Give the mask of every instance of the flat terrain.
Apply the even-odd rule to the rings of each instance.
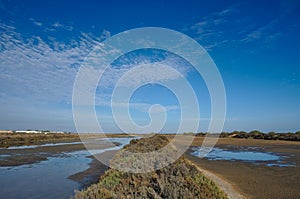
[[[76,134],[62,133],[0,133],[0,148],[7,148],[13,146],[20,146],[39,145],[51,142],[51,143],[60,142],[69,142],[80,141],[80,137]]]
[[[29,134],[19,133],[13,134],[0,134],[0,141],[6,144],[0,147],[0,167],[11,167],[25,165],[29,165],[37,163],[48,160],[53,157],[68,157],[66,153],[78,151],[86,150],[85,146],[81,142],[80,137],[76,134]],[[99,181],[99,176],[103,174],[107,168],[107,166],[101,163],[92,156],[86,156],[92,159],[92,161],[89,168],[84,171],[69,176],[69,179],[79,182],[81,188],[84,188],[90,185]],[[87,134],[83,135],[83,139],[88,138],[103,138],[103,135],[95,134]],[[110,134],[105,136],[113,138],[118,137],[128,137],[128,135],[120,134]],[[104,149],[112,146],[106,144],[102,144],[96,148],[99,149]],[[119,144],[115,143],[117,145]]]
[[[247,198],[295,198],[300,198],[300,142],[275,140],[246,139],[230,138],[220,138],[215,146],[217,147],[234,151],[244,150],[248,147],[256,147],[256,150],[264,152],[271,152],[283,156],[287,156],[286,161],[294,163],[296,166],[289,167],[267,166],[263,164],[254,164],[250,162],[217,160],[209,160],[202,158],[195,157],[190,154],[191,148],[183,155],[197,166],[215,175],[232,185],[234,189],[243,195]],[[45,160],[51,156],[55,156],[61,153],[86,149],[81,143],[76,144],[70,144],[54,146],[47,146],[34,148],[12,149],[1,148],[1,154],[12,155],[11,157],[5,158],[0,158],[0,166],[11,166],[31,164]],[[29,135],[23,140],[33,140],[33,142],[24,142],[20,143],[19,135],[9,135],[17,137],[8,137],[5,135],[0,135],[1,141],[10,140],[10,146],[31,145],[29,144],[61,143],[76,142],[81,140],[76,135],[57,137],[53,135],[46,138],[40,135]],[[99,179],[99,176],[104,173],[107,167],[94,159],[87,170],[73,175],[68,178],[82,183],[82,187],[86,187],[92,183],[96,183]],[[204,137],[196,137],[191,147],[200,146],[203,141]],[[112,135],[108,137],[123,137],[126,135]],[[86,137],[99,137],[99,135],[86,135]]]
[[[117,137],[127,137],[131,135],[123,134],[105,134],[105,136],[102,134],[80,134],[80,135],[72,133],[0,133],[0,148],[7,148],[13,146],[21,146],[40,145],[48,143],[70,142],[81,141],[81,139],[97,138],[110,137],[112,138]]]
[[[220,138],[217,143],[216,147],[233,150],[238,150],[244,147],[260,147],[262,151],[277,153],[288,157],[288,161],[296,163],[296,167],[282,167],[261,165],[256,165],[249,162],[217,160],[209,160],[202,158],[198,158],[191,155],[189,149],[185,154],[186,157],[198,166],[213,173],[232,184],[234,188],[248,198],[268,198],[272,199],[281,198],[300,198],[300,142],[284,141],[273,141],[265,140],[247,139],[225,138]],[[193,141],[193,146],[201,146],[204,137],[198,137]]]

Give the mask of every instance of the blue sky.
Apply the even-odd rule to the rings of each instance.
[[[79,2],[63,1],[16,1],[0,1],[0,106],[1,110],[0,129],[42,129],[75,131],[72,113],[72,94],[73,84],[81,63],[91,50],[102,41],[116,34],[129,29],[143,27],[162,27],[179,31],[193,38],[206,49],[218,67],[224,82],[227,98],[227,114],[224,131],[242,130],[249,131],[255,129],[263,131],[293,132],[300,129],[300,56],[299,52],[300,38],[300,26],[299,1],[284,0],[280,1],[192,1],[83,1]],[[97,89],[96,105],[99,121],[103,123],[104,130],[108,132],[118,132],[119,130],[113,122],[109,102],[112,86],[124,71],[141,64],[164,64],[172,66],[183,74],[191,83],[198,96],[201,114],[199,131],[206,131],[210,117],[210,105],[209,94],[204,82],[191,65],[179,57],[170,53],[156,50],[142,50],[125,55],[115,62]],[[148,109],[152,104],[161,104],[165,106],[168,116],[167,122],[163,132],[175,132],[180,119],[180,107],[174,95],[165,88],[157,85],[145,85],[132,95],[130,112],[135,122],[143,126],[149,122]],[[154,74],[161,78],[174,78],[163,74]],[[151,68],[146,72],[151,73]]]

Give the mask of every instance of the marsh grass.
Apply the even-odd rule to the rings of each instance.
[[[28,145],[41,144],[45,142],[66,141],[79,141],[80,139],[78,135],[77,134],[61,133],[48,133],[46,134],[42,133],[38,134],[34,133],[1,133],[0,136],[0,148],[7,148],[13,146],[24,146]]]
[[[227,198],[226,194],[211,180],[206,177],[193,165],[188,161],[182,157],[181,157],[172,164],[159,170],[145,173],[132,173],[122,172],[111,168],[106,171],[105,174],[100,177],[99,183],[93,185],[84,190],[77,192],[74,198],[79,199],[108,198],[151,198],[155,199],[164,198],[213,198],[220,199]],[[124,150],[128,150],[136,152],[143,152],[156,150],[168,144],[168,139],[165,137],[156,135],[156,136],[149,138],[145,138],[138,140],[134,140],[128,145],[124,147]],[[121,153],[116,155],[114,159],[122,158],[122,149]]]

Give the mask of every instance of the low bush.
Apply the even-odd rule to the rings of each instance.
[[[111,168],[106,171],[104,175],[100,177],[99,183],[93,185],[84,190],[77,192],[75,196],[76,199],[110,198],[151,198],[155,199],[164,198],[227,198],[226,194],[212,181],[206,177],[193,165],[188,161],[182,157],[181,157],[170,165],[155,171],[144,173],[132,173],[122,172]],[[121,152],[116,154],[112,161],[122,159],[125,152],[123,151],[140,152],[146,153],[145,152],[157,150],[157,149],[167,145],[169,141],[165,137],[156,135],[154,137],[131,141],[129,145],[125,146]],[[133,160],[134,163],[137,160]]]

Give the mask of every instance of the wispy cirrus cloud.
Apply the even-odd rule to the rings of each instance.
[[[82,61],[93,48],[96,43],[108,36],[107,31],[105,31],[104,35],[97,38],[89,34],[82,33],[80,38],[77,40],[73,40],[68,43],[60,42],[52,38],[47,41],[38,36],[33,36],[29,38],[24,38],[22,34],[18,33],[15,27],[4,24],[0,24],[1,32],[0,43],[1,47],[0,56],[1,64],[0,83],[1,85],[0,92],[5,94],[5,96],[17,96],[24,99],[34,99],[38,101],[43,100],[57,102],[70,102],[73,83],[78,69]]]
[[[155,59],[155,55],[150,57],[142,56],[136,56],[130,57],[126,56],[122,57],[118,60],[118,64],[111,67],[106,70],[101,78],[100,83],[101,87],[104,89],[106,88],[111,89],[115,86],[120,78],[128,72],[134,68],[142,66],[143,70],[137,70],[131,73],[129,77],[126,78],[126,83],[121,86],[132,87],[144,84],[148,82],[156,82],[161,81],[174,80],[181,77],[178,74],[172,73],[163,66],[173,67],[179,73],[183,76],[187,76],[191,69],[191,65],[180,57],[174,55],[168,54],[165,58],[161,58],[159,54]]]
[[[35,25],[40,27],[44,24],[42,22],[38,21],[33,18],[28,19]]]
[[[290,13],[295,12],[294,4],[286,3],[282,2],[279,6],[279,10],[277,15],[275,15],[268,20],[261,21],[257,21],[253,15],[249,16],[245,15],[241,15],[242,12],[247,11],[247,3],[235,4],[227,8],[217,12],[214,12],[206,16],[201,18],[197,23],[193,24],[189,27],[184,29],[184,31],[191,31],[193,37],[203,45],[207,50],[211,50],[216,47],[227,45],[232,45],[248,43],[259,41],[262,44],[266,46],[271,42],[281,37],[284,32],[284,28],[289,26],[293,26],[293,24],[285,23],[284,21],[288,17]]]
[[[187,27],[186,31],[190,31],[194,34],[194,38],[202,44],[207,50],[211,50],[212,48],[217,47],[224,44],[228,42],[228,40],[224,36],[229,29],[224,27],[232,26],[232,16],[235,14],[236,10],[234,5],[233,7],[222,10],[218,12],[214,12],[204,17],[198,22],[194,24],[192,24],[188,29]]]
[[[109,31],[104,31],[98,38],[90,33],[81,33],[74,39],[64,41],[58,40],[52,35],[47,37],[47,34],[27,36],[19,32],[16,26],[0,23],[0,101],[2,113],[0,120],[0,127],[9,129],[36,128],[57,130],[62,129],[67,129],[74,130],[72,123],[72,115],[71,106],[73,85],[76,75],[81,63],[95,45],[109,36]],[[34,20],[31,21],[42,29],[47,28],[45,24]]]
[[[174,56],[168,56],[166,59],[158,61],[143,59],[137,57],[131,64],[124,64],[122,68],[118,68],[112,67],[105,71],[99,83],[97,92],[95,100],[96,106],[100,107],[103,106],[108,107],[112,106],[125,108],[126,107],[143,112],[148,112],[150,107],[154,104],[147,103],[147,98],[141,99],[135,99],[134,102],[130,102],[129,104],[116,102],[111,103],[111,96],[115,86],[117,86],[124,91],[131,88],[138,88],[144,85],[156,83],[162,83],[166,81],[174,81],[178,80],[187,76],[189,72],[189,66],[185,63],[179,58]],[[178,104],[175,105],[171,102],[164,104],[165,111],[179,110],[180,108]],[[171,67],[178,71],[178,73],[175,73],[172,71],[167,70],[167,67]],[[120,84],[117,82],[122,79]],[[146,102],[137,102],[140,100]],[[125,61],[129,63],[129,60]]]
[[[63,29],[70,31],[71,31],[75,28],[72,26],[63,24],[59,22],[56,22],[52,24],[52,30]]]
[[[33,25],[34,25],[41,28],[44,32],[51,32],[59,30],[73,31],[74,29],[75,28],[71,25],[68,25],[60,22],[58,21],[57,21],[53,23],[49,23],[43,22],[39,20],[33,18],[29,18],[29,21],[31,21]]]
[[[145,103],[141,103],[135,102],[137,103],[128,103],[130,104],[122,103],[113,103],[112,105],[116,107],[126,107],[137,110],[143,112],[148,113],[151,106],[152,108],[153,104]],[[164,105],[165,111],[167,111],[179,110],[181,108],[177,105],[166,105],[165,107]],[[157,112],[161,112],[164,110],[160,109],[155,109],[152,111]]]
[[[259,25],[255,25],[252,29],[245,34],[243,39],[239,40],[243,42],[248,42],[261,41],[265,43],[267,43],[273,40],[278,38],[283,34],[283,30],[285,26],[289,26],[290,25],[283,22],[288,15],[293,11],[293,9],[285,4],[281,4],[281,12],[276,16],[272,19],[263,24]],[[284,26],[281,24],[285,24]]]
[[[1,48],[0,53],[0,100],[5,101],[9,100],[19,103],[17,99],[22,99],[23,103],[27,102],[31,104],[58,103],[71,104],[73,87],[76,75],[82,62],[88,55],[91,50],[102,41],[110,36],[110,32],[104,29],[102,34],[97,37],[90,33],[80,32],[77,38],[67,42],[58,41],[55,37],[49,37],[46,39],[39,36],[32,36],[26,39],[15,27],[1,23],[0,26],[1,31],[0,44]],[[97,105],[104,106],[110,106],[110,98],[105,96],[109,96],[109,93],[120,77],[133,68],[138,65],[149,65],[148,70],[143,72],[153,76],[158,80],[179,78],[171,74],[166,71],[159,73],[155,70],[155,66],[164,65],[171,66],[184,75],[188,74],[187,64],[178,57],[169,54],[164,56],[152,56],[148,57],[144,55],[122,56],[114,66],[107,69],[100,83],[97,96]],[[151,104],[143,103],[133,103],[129,107],[142,111],[147,111]],[[132,83],[141,83],[144,74],[136,74]],[[31,21],[37,25],[45,26],[32,18]],[[171,104],[167,110],[175,110]],[[56,28],[60,28],[61,24],[56,24]]]

